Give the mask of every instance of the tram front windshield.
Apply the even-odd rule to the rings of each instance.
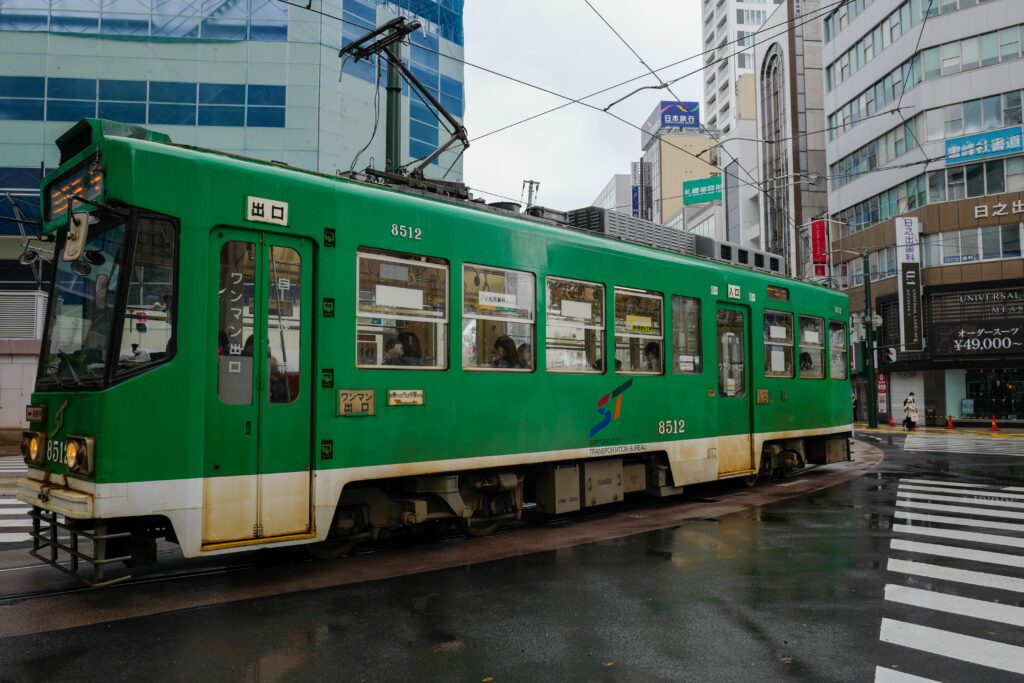
[[[41,353],[37,390],[48,391],[96,386],[104,378],[110,336],[114,326],[114,315],[120,271],[126,257],[127,231],[125,217],[96,213],[90,219],[88,237],[81,258],[71,262],[61,260],[59,251],[56,260],[55,278],[48,308],[46,341]]]

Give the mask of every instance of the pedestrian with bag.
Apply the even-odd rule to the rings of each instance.
[[[918,420],[918,413],[917,411],[913,392],[910,392],[904,403],[904,412],[905,414],[904,423],[905,430],[912,431],[916,428]]]

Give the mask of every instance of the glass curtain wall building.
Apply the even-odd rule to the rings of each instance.
[[[0,0],[0,193],[12,192],[24,198],[21,208],[32,212],[42,169],[57,165],[56,138],[82,117],[101,117],[145,126],[169,134],[176,143],[201,146],[326,172],[384,166],[386,67],[379,70],[376,61],[347,62],[341,75],[340,47],[396,15],[404,15],[424,25],[403,48],[403,60],[436,98],[460,121],[464,110],[462,0],[331,0],[292,4],[277,0]],[[426,105],[406,85],[403,89],[403,163],[425,156],[449,136]],[[426,172],[461,179],[458,144]],[[10,221],[0,224],[0,235],[19,234]],[[10,202],[5,196],[0,216],[12,216]]]

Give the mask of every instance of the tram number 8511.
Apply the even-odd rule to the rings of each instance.
[[[677,419],[675,420],[671,420],[659,421],[658,426],[659,434],[681,434],[685,432],[685,420],[681,419]]]

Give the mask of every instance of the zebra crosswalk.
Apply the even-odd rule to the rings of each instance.
[[[1024,456],[1024,438],[1018,437],[1006,437],[1002,438],[988,437],[975,437],[939,434],[908,434],[905,439],[904,450],[911,451],[930,451],[952,453],[999,455]]]
[[[975,680],[987,680],[996,669],[1005,673],[1024,675],[1024,647],[1015,643],[1024,643],[1024,607],[1018,606],[1024,598],[1024,579],[1020,571],[1024,566],[1024,487],[1003,486],[920,479],[901,479],[898,487],[884,595],[888,614],[881,619],[879,641],[954,660],[977,668]],[[930,681],[931,671],[912,672],[877,666],[875,683]],[[1000,625],[998,638],[978,637],[978,624]]]
[[[27,467],[21,456],[0,456],[0,475],[21,475],[27,473]]]
[[[32,524],[27,514],[30,509],[30,506],[12,497],[0,497],[0,545],[7,543],[24,543],[32,540],[29,534]]]

